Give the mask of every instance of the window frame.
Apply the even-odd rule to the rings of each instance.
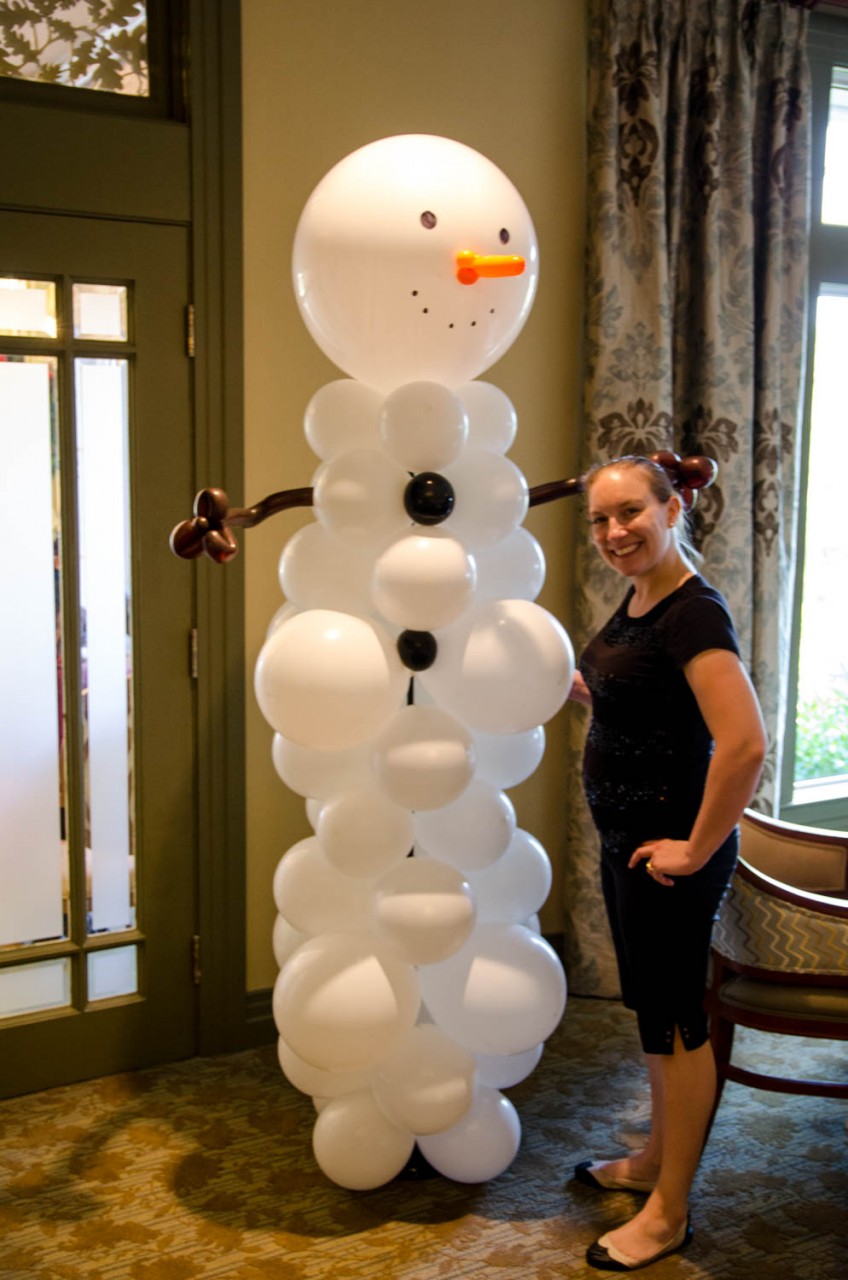
[[[810,16],[807,43],[811,84],[811,171],[810,246],[808,279],[807,362],[799,459],[799,496],[789,674],[781,788],[780,816],[788,821],[822,827],[848,829],[848,783],[841,795],[804,801],[795,800],[795,763],[801,617],[806,541],[806,518],[813,386],[812,365],[815,348],[816,302],[823,285],[834,285],[848,289],[848,227],[821,223],[824,158],[833,67],[848,67],[848,15],[814,14]]]

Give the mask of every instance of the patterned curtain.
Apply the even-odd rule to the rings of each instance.
[[[647,454],[663,448],[716,458],[720,469],[716,486],[701,493],[693,517],[695,540],[704,557],[703,573],[728,597],[767,722],[771,748],[757,804],[771,808],[779,785],[791,608],[807,278],[809,121],[805,41],[807,14],[783,0],[589,0],[588,195],[584,465],[629,453]],[[575,796],[568,819],[566,902],[566,960],[572,989],[588,994],[616,994],[618,984],[598,886],[596,837],[582,799]],[[605,621],[623,595],[623,583],[602,564],[585,538],[578,554],[577,646]],[[570,710],[570,775],[578,778],[587,712]]]

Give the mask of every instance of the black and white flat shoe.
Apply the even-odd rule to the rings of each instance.
[[[608,1234],[603,1236],[588,1248],[585,1259],[589,1265],[597,1269],[611,1271],[630,1271],[646,1267],[666,1256],[685,1248],[691,1241],[694,1235],[689,1219],[665,1246],[649,1257],[641,1260],[629,1256],[610,1243]]]
[[[574,1178],[583,1184],[599,1190],[610,1191],[624,1190],[645,1193],[650,1193],[655,1188],[655,1182],[624,1178],[617,1178],[605,1172],[607,1162],[594,1162],[587,1160],[578,1164],[574,1169]]]

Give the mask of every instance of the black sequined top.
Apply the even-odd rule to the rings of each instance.
[[[624,856],[645,839],[687,838],[701,802],[713,742],[682,669],[698,653],[715,648],[740,653],[732,620],[724,597],[696,574],[644,615],[632,618],[626,614],[633,588],[607,623],[589,643],[579,659],[579,668],[592,695],[592,719],[584,751],[583,782],[593,818],[607,851]]]

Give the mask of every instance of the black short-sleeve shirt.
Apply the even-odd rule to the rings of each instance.
[[[633,589],[582,654],[578,665],[592,696],[592,720],[584,752],[583,779],[589,806],[602,839],[631,850],[645,838],[687,838],[699,807],[713,746],[711,737],[682,669],[698,653],[717,648],[740,653],[731,616],[723,596],[698,575],[694,575],[642,617],[628,617],[627,610]]]

